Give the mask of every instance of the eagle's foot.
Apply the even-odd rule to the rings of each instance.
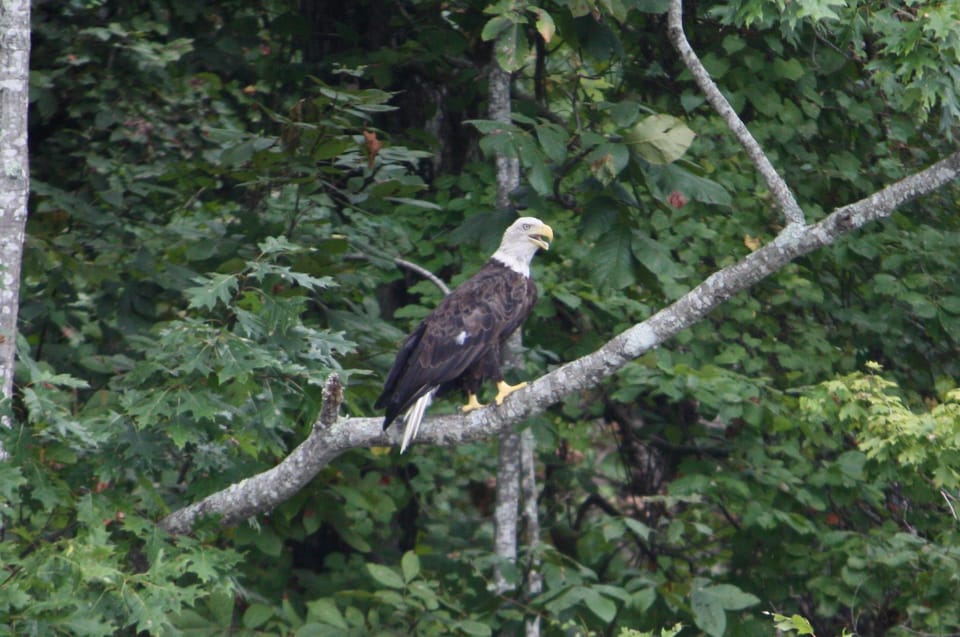
[[[503,381],[499,381],[497,384],[498,392],[495,398],[496,405],[501,405],[506,398],[514,392],[527,386],[528,382],[522,382],[512,386]]]
[[[478,401],[476,394],[469,394],[467,403],[461,407],[461,413],[468,413],[477,409],[479,409],[485,406]]]

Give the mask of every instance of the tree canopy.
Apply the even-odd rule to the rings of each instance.
[[[13,634],[480,635],[517,633],[532,615],[547,635],[619,635],[683,625],[680,635],[770,635],[776,628],[871,635],[946,634],[960,631],[957,605],[960,394],[957,184],[923,189],[905,180],[934,164],[955,180],[960,98],[960,7],[953,1],[813,0],[711,0],[684,5],[685,40],[751,135],[772,173],[762,172],[681,54],[668,0],[440,2],[241,0],[71,0],[33,3],[29,136],[32,189],[20,285],[18,364],[0,465],[0,514],[3,520],[0,626]],[[510,379],[534,380],[603,348],[684,298],[696,319],[664,329],[669,338],[629,338],[622,363],[554,397],[546,380],[516,395],[517,424],[506,410],[481,412],[469,423],[454,414],[456,401],[435,404],[422,443],[401,457],[377,431],[374,403],[400,340],[444,294],[428,274],[455,286],[483,263],[518,210],[530,210],[555,228],[556,242],[532,265],[542,298],[524,328],[523,368]],[[493,552],[494,431],[529,427],[536,443],[541,541],[515,564],[502,564]],[[165,520],[276,466],[324,427],[355,437],[348,445],[300,448],[317,475],[257,515],[198,515],[182,530]],[[490,70],[496,65],[512,74],[512,118],[508,124],[488,116]],[[496,155],[517,158],[523,176],[508,206],[497,206]],[[763,262],[768,268],[728,294],[716,272]],[[897,181],[909,185],[892,204],[874,195]],[[528,595],[523,576],[535,563],[543,591]],[[493,585],[495,571],[517,587],[505,594]]]

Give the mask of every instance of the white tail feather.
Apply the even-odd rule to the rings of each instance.
[[[426,409],[431,405],[436,389],[430,391],[421,397],[409,408],[404,417],[404,432],[401,447],[401,453],[404,453],[407,448],[416,436],[425,414]]]

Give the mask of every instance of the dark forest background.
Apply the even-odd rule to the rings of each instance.
[[[960,326],[958,190],[946,189],[780,271],[592,391],[576,394],[528,423],[536,435],[543,544],[506,573],[522,586],[507,597],[493,592],[492,510],[496,441],[454,448],[350,451],[273,513],[229,529],[210,519],[189,536],[169,537],[155,525],[165,514],[277,463],[312,428],[326,376],[336,369],[346,381],[345,412],[368,417],[399,341],[442,295],[435,285],[393,261],[402,256],[455,285],[486,260],[515,211],[495,208],[494,152],[519,156],[524,180],[514,204],[554,226],[557,241],[533,263],[542,299],[524,329],[524,379],[589,352],[778,233],[778,218],[762,180],[698,91],[666,39],[665,1],[649,0],[440,1],[67,0],[34,3],[30,133],[32,192],[22,288],[20,363],[0,487],[6,541],[1,543],[0,625],[16,635],[486,635],[519,632],[524,616],[539,615],[546,635],[612,635],[684,624],[683,635],[771,635],[776,631],[765,611],[806,616],[820,635],[944,635],[959,632],[957,498],[960,481]],[[960,10],[951,2],[709,0],[684,4],[690,42],[814,220],[936,160],[954,148],[960,102]],[[495,60],[514,71],[514,126],[490,133],[486,79]],[[545,591],[525,596],[522,572],[537,558]]]

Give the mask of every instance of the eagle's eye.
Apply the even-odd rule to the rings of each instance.
[[[528,230],[531,228],[531,224],[527,223],[526,223],[522,225],[523,230]]]

